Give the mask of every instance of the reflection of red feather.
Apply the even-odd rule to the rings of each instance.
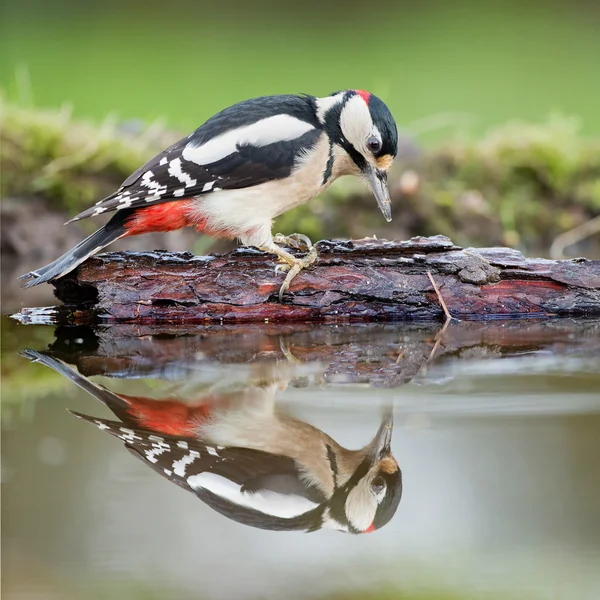
[[[188,405],[176,400],[167,400],[161,401],[142,397],[119,395],[130,404],[129,414],[135,419],[139,426],[152,431],[166,434],[184,436],[192,436],[199,426],[208,419],[212,408],[210,401],[195,405]]]

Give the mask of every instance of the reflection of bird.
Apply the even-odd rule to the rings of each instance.
[[[26,286],[34,285],[55,279],[69,272],[87,258],[119,238],[151,232],[167,232],[189,226],[214,237],[237,238],[245,245],[255,246],[278,256],[289,272],[280,292],[280,297],[297,273],[316,259],[316,252],[304,235],[271,237],[271,227],[273,218],[315,196],[341,175],[357,175],[367,177],[386,220],[391,220],[386,174],[397,152],[398,137],[395,122],[386,105],[374,95],[364,91],[348,90],[325,97],[285,95],[258,98],[241,102],[218,113],[191,134],[160,153],[126,179],[117,191],[77,216],[73,220],[118,211],[107,224],[49,265],[25,275],[34,278]],[[276,244],[306,245],[309,252],[304,259],[297,258]]]
[[[234,394],[204,398],[202,402],[190,405],[171,399],[162,401],[116,394],[82,376],[63,362],[43,354],[28,350],[23,353],[30,360],[43,363],[65,376],[108,406],[121,421],[112,421],[73,413],[122,440],[132,454],[166,478],[193,493],[215,510],[235,521],[263,529],[313,531],[323,527],[356,533],[370,532],[385,525],[395,514],[402,492],[401,470],[391,453],[392,417],[388,413],[371,443],[359,450],[347,450],[317,427],[274,411],[274,396],[279,384],[270,382]]]

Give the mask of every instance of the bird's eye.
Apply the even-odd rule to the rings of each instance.
[[[377,476],[372,480],[371,485],[371,487],[372,491],[376,494],[380,494],[385,488],[386,487],[386,483],[383,477],[379,476]]]
[[[374,137],[372,137],[368,139],[367,144],[370,151],[375,154],[376,153],[381,149],[381,142],[378,138]]]

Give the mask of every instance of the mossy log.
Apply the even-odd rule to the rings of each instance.
[[[251,248],[241,248],[226,254],[199,257],[186,253],[149,252],[137,253],[106,253],[90,259],[70,274],[54,282],[56,296],[75,314],[116,322],[224,322],[303,321],[434,320],[443,317],[441,302],[443,298],[451,315],[458,319],[481,319],[600,314],[600,262],[581,259],[558,261],[524,258],[520,252],[507,248],[459,248],[443,235],[426,238],[417,237],[405,242],[369,239],[340,242],[324,240],[318,244],[319,257],[316,263],[296,277],[282,303],[276,298],[284,275],[275,272],[275,262],[272,256]]]

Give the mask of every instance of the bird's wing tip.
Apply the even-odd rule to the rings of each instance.
[[[17,277],[17,280],[22,280],[30,278],[34,278],[35,279],[40,277],[40,275],[35,271],[31,271]]]
[[[39,278],[34,278],[21,284],[21,288],[23,289],[27,289],[47,282],[48,283],[53,280],[43,280]]]
[[[75,411],[71,409],[67,408],[67,412],[72,415],[80,419],[87,421],[92,421],[92,417],[88,415]]]
[[[21,275],[16,278],[19,281],[23,281],[20,287],[26,289],[44,282],[40,280],[41,276],[37,271],[31,271],[22,275]]]
[[[27,348],[26,348],[19,351],[19,355],[33,362],[35,362],[39,361],[42,357],[42,355],[37,351]]]

